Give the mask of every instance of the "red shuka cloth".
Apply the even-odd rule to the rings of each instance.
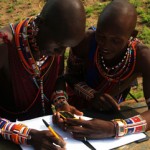
[[[8,119],[12,120],[18,118],[16,119],[22,120],[37,117],[42,115],[41,96],[40,91],[38,95],[37,96],[38,90],[33,80],[31,75],[26,71],[19,57],[18,52],[15,45],[14,45],[9,42],[3,41],[7,44],[8,48],[9,69],[10,71],[12,84],[13,92],[14,103],[11,107],[15,108],[14,112],[9,112],[12,110],[8,110],[8,106],[1,106],[0,109],[0,113],[1,117],[5,117]],[[54,61],[49,71],[44,78],[44,94],[50,99],[52,92],[53,92],[55,83],[58,76],[59,70],[59,65],[61,57],[59,56],[58,56],[54,58]],[[45,104],[46,114],[49,114],[51,110],[51,102],[50,100],[49,102],[45,100]],[[7,111],[6,111],[2,108],[6,108]],[[5,37],[0,37],[1,38],[5,39],[3,38]],[[35,101],[35,102],[32,101],[36,100]]]

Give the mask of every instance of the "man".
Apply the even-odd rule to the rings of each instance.
[[[146,101],[149,108],[150,108],[150,70],[149,72],[150,64],[150,52],[149,48],[144,45],[138,40],[134,38],[135,34],[134,30],[136,25],[137,18],[137,14],[135,8],[127,1],[114,0],[104,9],[99,18],[96,31],[88,30],[84,39],[79,45],[73,48],[70,54],[68,61],[68,73],[65,75],[68,82],[76,94],[72,96],[74,101],[69,103],[80,109],[81,103],[84,108],[89,108],[96,110],[112,110],[119,111],[120,109],[119,103],[122,102],[121,92],[125,90],[136,78],[138,74],[142,74],[143,78],[143,90]],[[79,139],[84,139],[84,137],[91,139],[95,139],[111,137],[119,137],[123,136],[127,134],[131,134],[145,131],[150,130],[150,109],[141,114],[127,119],[122,119],[107,121],[102,120],[98,119],[94,119],[89,121],[73,119],[66,119],[64,124],[64,120],[60,118],[59,112],[54,117],[54,122],[66,130],[71,132],[74,138]],[[66,110],[70,109],[68,105]]]
[[[8,25],[0,30],[0,48],[1,52],[0,59],[0,93],[1,97],[0,104],[0,132],[3,138],[7,140],[10,140],[18,144],[32,144],[36,150],[53,149],[65,149],[65,143],[60,137],[60,140],[56,139],[49,131],[39,131],[31,129],[23,125],[13,123],[7,120],[15,121],[17,119],[22,120],[50,114],[50,111],[52,102],[50,99],[53,91],[58,89],[55,86],[57,77],[63,73],[63,54],[66,47],[72,47],[78,44],[84,38],[85,24],[85,15],[84,8],[80,0],[48,0],[41,12],[37,17],[30,17],[18,23]],[[32,139],[29,139],[30,135]]]

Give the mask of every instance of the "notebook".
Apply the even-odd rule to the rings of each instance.
[[[65,132],[60,129],[55,125],[52,122],[52,115],[48,115],[48,116],[39,117],[34,119],[23,121],[17,121],[24,124],[31,128],[39,130],[47,130],[47,129],[42,120],[43,119],[47,121],[56,132],[57,132],[63,137],[67,144],[66,145],[66,149],[69,150],[89,150],[89,149],[85,144],[80,141],[73,139],[70,133],[66,132]],[[123,145],[128,144],[132,142],[146,138],[146,134],[142,133],[137,133],[139,134],[135,134],[127,135],[123,137],[117,139],[113,138],[102,139],[96,140],[88,140],[94,147],[97,150],[108,150],[119,147]],[[35,149],[31,146],[26,145],[28,146],[21,145],[22,150],[33,150]],[[91,118],[84,116],[81,118],[88,120],[92,119]]]

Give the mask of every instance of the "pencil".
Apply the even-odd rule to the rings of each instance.
[[[60,139],[60,138],[57,134],[47,122],[43,119],[42,120],[51,133],[58,139]]]

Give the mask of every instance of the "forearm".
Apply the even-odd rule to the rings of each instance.
[[[67,82],[69,85],[74,91],[74,92],[82,97],[83,97],[88,100],[92,99],[93,97],[94,99],[94,94],[96,91],[92,88],[86,84],[86,82],[78,80],[80,79],[75,78],[70,75],[66,75],[66,77],[65,77]]]
[[[63,76],[59,76],[57,79],[55,86],[55,91],[61,90],[66,91],[66,82],[64,76],[62,75]]]
[[[9,140],[17,144],[27,144],[27,142],[30,138],[31,140],[31,136],[29,135],[30,129],[25,125],[19,123],[19,124],[11,122],[9,120],[2,118],[0,118],[0,133],[2,137],[6,140]]]
[[[150,110],[148,110],[142,113],[141,114],[142,117],[146,120],[147,124],[146,131],[150,130]]]

